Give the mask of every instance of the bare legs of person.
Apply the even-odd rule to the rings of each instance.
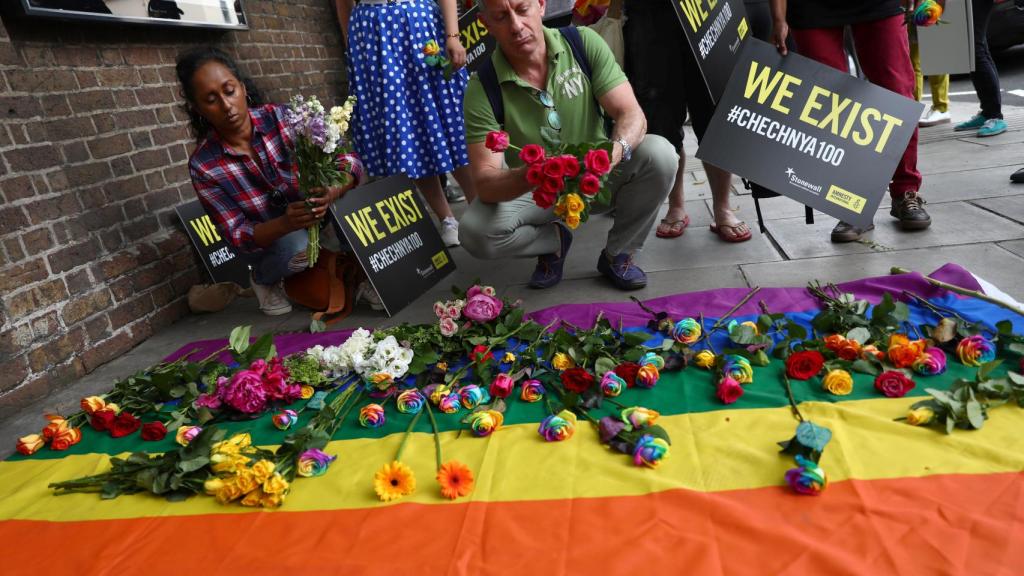
[[[680,149],[678,168],[672,190],[669,195],[669,206],[666,215],[659,223],[656,230],[656,236],[662,238],[674,238],[682,235],[689,222],[689,218],[685,210],[684,186],[685,168],[685,156],[684,151]]]
[[[440,220],[440,229],[442,240],[447,247],[459,246],[458,233],[458,222],[454,217],[443,190],[438,175],[432,175],[413,180],[430,207]],[[466,190],[467,200],[470,192]],[[462,185],[462,179],[459,184]]]
[[[713,196],[713,214],[715,222],[711,227],[711,231],[719,236],[724,242],[741,242],[751,239],[752,233],[746,223],[737,218],[730,202],[732,183],[732,173],[709,164],[703,164]]]
[[[455,178],[465,195],[467,203],[472,203],[477,196],[475,188],[475,184],[471,176],[468,164],[457,168],[452,172]]]

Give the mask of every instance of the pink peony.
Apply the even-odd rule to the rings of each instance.
[[[476,322],[488,322],[498,317],[502,310],[503,304],[501,300],[483,293],[478,293],[469,298],[463,310],[463,315],[470,320]]]
[[[265,409],[267,400],[262,378],[259,373],[251,370],[241,370],[232,376],[227,385],[217,389],[222,401],[236,410],[245,413],[259,413]]]
[[[267,362],[262,359],[257,359],[250,364],[250,370],[262,376],[267,370],[268,366]]]
[[[213,394],[201,394],[193,403],[195,407],[203,407],[215,410],[221,407],[222,403],[220,398]]]

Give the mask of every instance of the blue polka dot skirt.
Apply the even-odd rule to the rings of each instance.
[[[433,0],[413,0],[394,4],[358,4],[351,17],[349,32],[349,72],[350,92],[356,96],[357,102],[352,130],[356,148],[371,176],[382,176],[403,173],[414,179],[449,172],[468,163],[462,108],[463,97],[468,77],[464,68],[446,82],[442,68],[429,66],[424,59],[421,48],[430,40],[435,40],[444,54],[445,34],[440,10]]]

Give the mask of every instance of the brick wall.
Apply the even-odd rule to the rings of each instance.
[[[337,103],[345,90],[340,38],[330,0],[246,0],[249,31],[207,31],[2,17],[0,32],[0,250],[0,417],[131,349],[154,332],[188,313],[184,296],[191,285],[206,280],[172,208],[195,197],[185,164],[192,148],[178,94],[174,66],[176,55],[188,47],[214,43],[233,55],[271,101],[285,102],[294,92],[315,94]]]

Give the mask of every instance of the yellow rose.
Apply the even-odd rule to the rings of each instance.
[[[936,414],[929,408],[925,407],[921,407],[908,412],[906,420],[908,424],[915,426],[921,426],[930,424],[933,420]]]
[[[565,223],[570,229],[575,230],[581,224],[581,220],[578,214],[569,214],[565,219]]]
[[[702,368],[709,369],[714,366],[716,359],[715,354],[709,350],[702,350],[695,355],[694,361],[697,366]]]
[[[832,394],[842,396],[850,394],[853,389],[853,383],[851,375],[846,370],[836,369],[828,372],[823,380],[823,388]]]
[[[90,396],[81,399],[80,404],[81,409],[88,414],[92,414],[97,411],[105,408],[106,404],[103,398],[96,396]]]
[[[441,372],[447,372],[448,368],[448,366],[447,362],[438,362],[435,366],[436,369]]]
[[[241,468],[236,474],[235,481],[239,488],[244,493],[248,493],[258,488],[260,484],[257,480],[255,475],[251,469],[247,468]]]
[[[555,354],[552,360],[552,366],[559,371],[563,371],[575,367],[575,363],[567,354],[559,352]]]
[[[261,499],[260,503],[262,507],[267,508],[275,508],[280,506],[283,502],[284,498],[284,494],[269,494],[265,493]]]
[[[206,494],[211,496],[215,495],[223,489],[225,485],[225,483],[222,479],[215,477],[205,480],[204,486],[204,490]]]
[[[272,461],[266,460],[261,460],[253,465],[251,469],[257,482],[262,482],[268,479],[274,473],[275,465]]]
[[[439,46],[436,41],[430,40],[424,45],[423,49],[423,53],[428,56],[432,56],[439,53]]]
[[[284,494],[289,488],[289,483],[279,474],[275,473],[264,481],[262,487],[263,491],[268,494]]]
[[[554,214],[560,217],[565,216],[567,213],[565,198],[561,198],[556,204],[554,208]]]
[[[314,395],[315,391],[313,387],[308,385],[302,385],[300,389],[300,395],[301,399],[310,399]]]
[[[260,489],[256,489],[248,493],[247,493],[240,503],[244,506],[251,507],[257,507],[261,506],[261,500],[263,499],[264,495]]]
[[[506,352],[503,357],[502,359],[502,363],[510,363],[515,362],[516,358],[515,354],[514,354],[510,352]]]
[[[576,193],[571,193],[566,196],[565,203],[566,208],[570,214],[579,214],[586,207],[583,201]]]
[[[226,504],[236,499],[242,495],[242,491],[235,482],[225,482],[215,495],[216,500],[221,504]]]
[[[121,410],[119,406],[117,404],[113,403],[109,403],[104,406],[104,409],[112,411],[116,414],[118,414]]]

